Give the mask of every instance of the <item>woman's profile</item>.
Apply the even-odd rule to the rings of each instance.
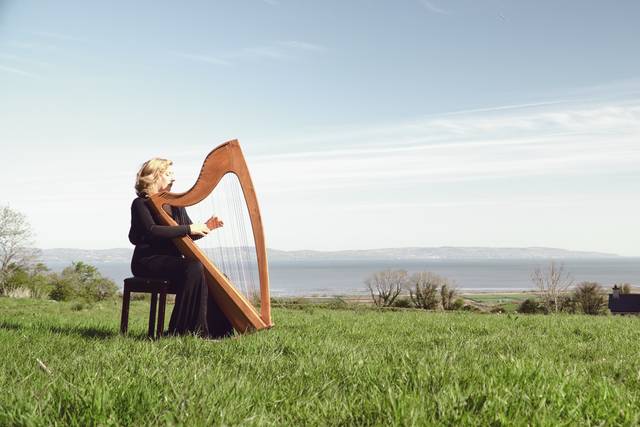
[[[166,159],[154,158],[144,163],[137,174],[135,188],[137,196],[133,201],[131,207],[131,227],[129,233],[129,240],[135,247],[131,263],[131,269],[134,276],[167,279],[175,283],[178,290],[169,325],[169,334],[186,334],[193,333],[203,337],[220,337],[232,333],[232,327],[212,298],[208,296],[208,290],[201,262],[184,258],[173,243],[172,239],[188,235],[195,239],[201,238],[225,224],[216,217],[211,217],[204,223],[192,223],[185,209],[173,207],[168,212],[179,225],[171,226],[161,225],[149,205],[149,197],[159,192],[169,191],[174,181],[172,162]]]

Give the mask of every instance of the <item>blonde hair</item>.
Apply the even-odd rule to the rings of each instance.
[[[148,192],[149,188],[155,184],[163,173],[174,163],[170,160],[159,158],[153,158],[144,163],[139,170],[136,176],[135,190],[138,196],[143,197],[149,196]]]

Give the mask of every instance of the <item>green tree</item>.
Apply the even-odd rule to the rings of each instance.
[[[65,300],[77,298],[83,299],[90,302],[103,300],[114,297],[118,289],[115,283],[111,280],[102,276],[96,267],[80,261],[72,264],[64,269],[55,281],[50,298],[58,300]]]

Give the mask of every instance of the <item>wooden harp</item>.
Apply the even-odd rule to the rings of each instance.
[[[237,288],[232,281],[189,236],[173,239],[174,243],[186,258],[197,260],[202,263],[209,291],[209,296],[213,298],[236,331],[242,333],[271,327],[269,282],[266,247],[261,217],[254,187],[242,152],[238,140],[231,140],[217,147],[207,155],[195,184],[187,191],[183,193],[163,192],[150,197],[151,207],[164,225],[178,225],[163,207],[168,205],[174,207],[188,207],[198,204],[210,195],[227,174],[233,174],[237,178],[251,225],[257,263],[257,274],[259,282],[259,311],[249,300],[249,296],[244,295]],[[218,230],[213,230],[206,239]]]

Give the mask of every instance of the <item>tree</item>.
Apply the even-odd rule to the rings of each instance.
[[[7,279],[12,275],[12,273],[21,269],[25,270],[38,257],[38,251],[32,248],[33,244],[33,233],[25,215],[6,206],[0,207],[0,295],[5,294],[5,288]]]
[[[596,315],[603,313],[606,307],[605,293],[600,283],[584,281],[577,285],[574,291],[574,298],[577,304],[585,314]]]
[[[531,275],[531,279],[541,298],[543,303],[548,310],[552,312],[558,312],[560,309],[561,296],[566,293],[569,287],[573,285],[573,280],[570,274],[564,271],[564,264],[556,264],[553,260],[546,269],[540,267],[536,267]]]
[[[59,278],[55,281],[54,288],[50,294],[51,299],[65,300],[77,297],[90,301],[100,301],[115,296],[117,289],[116,284],[111,280],[102,276],[96,267],[80,261],[78,262],[73,262],[71,266],[65,268],[61,273]]]
[[[405,287],[408,274],[405,270],[389,270],[377,272],[365,279],[365,283],[375,305],[379,307],[387,307],[393,304],[395,300]]]
[[[419,272],[413,274],[410,278],[408,283],[410,295],[412,301],[416,307],[426,309],[428,310],[437,308],[439,304],[438,291],[441,286],[447,283],[447,279],[430,272]]]

